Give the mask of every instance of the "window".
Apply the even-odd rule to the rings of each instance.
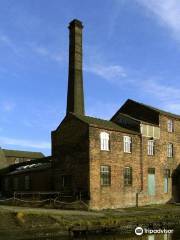
[[[129,153],[131,153],[131,147],[132,143],[131,138],[132,137],[126,136],[123,137],[124,147],[124,152]]]
[[[167,146],[167,157],[168,157],[172,158],[173,156],[173,144],[171,143],[170,142]]]
[[[167,131],[169,132],[173,132],[173,121],[169,119],[167,122]]]
[[[16,158],[15,160],[15,164],[21,163],[20,162],[20,158]]]
[[[62,175],[61,178],[62,187],[66,188],[67,186],[67,188],[72,186],[72,176],[70,175]]]
[[[159,139],[160,137],[160,128],[158,127],[153,126],[144,124],[141,124],[141,132],[142,136],[149,137],[151,137]]]
[[[132,184],[132,168],[130,167],[125,167],[124,170],[124,186],[131,186]]]
[[[152,140],[148,140],[148,155],[154,155],[154,141]]]
[[[9,179],[6,177],[4,181],[4,190],[7,191],[8,191],[9,185]]]
[[[149,168],[148,171],[148,195],[150,196],[154,196],[155,194],[155,168]]]
[[[165,169],[164,172],[164,193],[168,193],[169,189],[169,185],[170,171],[169,169]]]
[[[111,184],[111,171],[110,166],[101,166],[100,169],[101,184],[101,186],[107,186]]]
[[[109,151],[109,134],[105,132],[101,132],[100,135],[100,146],[101,150],[108,151]]]
[[[13,180],[13,186],[14,190],[18,190],[18,178],[16,176]]]
[[[30,188],[30,176],[26,175],[25,178],[25,190],[29,190]]]

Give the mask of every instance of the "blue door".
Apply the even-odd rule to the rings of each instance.
[[[148,193],[150,196],[154,196],[155,194],[155,174],[153,173],[148,173]]]

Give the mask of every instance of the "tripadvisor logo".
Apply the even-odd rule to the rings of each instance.
[[[144,228],[144,229],[141,227],[136,227],[135,230],[135,234],[139,236],[143,235],[144,234],[171,234],[173,233],[173,229],[150,229]]]
[[[143,233],[143,228],[139,227],[136,227],[135,232],[136,235],[141,236]]]

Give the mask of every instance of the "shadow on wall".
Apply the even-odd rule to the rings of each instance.
[[[180,163],[177,168],[172,172],[172,197],[173,202],[175,202],[180,203]]]

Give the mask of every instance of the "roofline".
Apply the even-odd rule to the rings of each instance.
[[[129,134],[138,135],[138,136],[141,135],[141,134],[132,130],[127,129],[127,130],[127,131],[120,130],[116,129],[118,130],[111,128],[102,127],[92,124],[89,125],[89,126],[100,129],[110,130],[116,132],[120,132],[128,134],[127,133]],[[126,130],[126,128],[124,128],[125,130]],[[117,126],[119,126],[118,124]]]
[[[120,130],[109,127],[101,127],[95,124],[91,123],[87,123],[81,119],[79,118],[78,117],[78,116],[72,113],[72,115],[76,117],[77,119],[86,124],[89,126],[94,127],[100,129],[104,129],[108,130],[121,132],[125,133],[129,132],[128,133],[136,135],[139,135],[138,131],[137,134],[135,131],[124,128],[122,127],[123,128],[124,130],[125,131],[118,129]],[[106,121],[108,122],[111,120],[107,120],[98,118],[100,120]],[[113,123],[117,125],[117,127],[121,127],[121,126],[120,126],[117,124],[113,122]],[[89,117],[91,116],[83,116],[85,117]],[[94,117],[90,117],[92,118],[94,118]]]
[[[123,106],[129,101],[131,101],[135,103],[143,106],[161,115],[169,116],[170,117],[180,120],[180,115],[165,111],[166,110],[159,109],[150,105],[147,105],[143,103],[136,101],[132,99],[127,99],[116,113],[112,116],[111,120],[113,120],[120,112]]]

